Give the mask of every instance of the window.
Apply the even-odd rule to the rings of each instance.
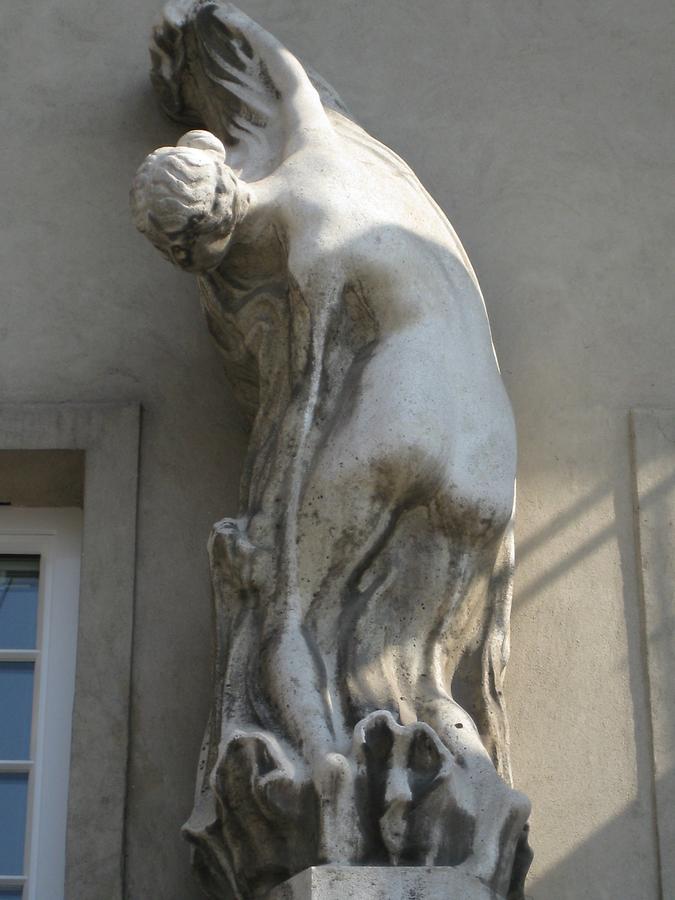
[[[129,707],[134,595],[137,496],[142,408],[138,403],[58,403],[0,403],[0,520],[5,513],[18,512],[20,507],[73,507],[83,504],[82,554],[77,645],[77,673],[72,721],[72,741],[66,846],[65,895],[69,900],[119,900],[124,894],[125,851],[125,809],[129,732]],[[22,900],[32,891],[38,900],[51,900],[61,894],[26,887]],[[1,552],[35,555],[36,550],[5,549]],[[30,525],[40,533],[48,519]],[[2,507],[2,501],[13,503],[13,508]],[[30,859],[43,859],[42,851]],[[105,803],[105,815],[98,813]]]
[[[66,828],[71,728],[75,675],[81,535],[81,511],[76,509],[22,509],[0,508],[0,900],[64,900]]]

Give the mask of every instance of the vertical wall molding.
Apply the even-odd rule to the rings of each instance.
[[[648,674],[656,820],[662,898],[675,897],[675,741],[675,410],[635,409],[631,411],[630,422],[634,484],[636,539],[644,628],[644,643]]]

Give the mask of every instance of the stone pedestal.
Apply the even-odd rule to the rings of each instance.
[[[307,869],[275,888],[268,896],[268,900],[505,900],[502,896],[489,889],[484,883],[451,867],[356,867],[322,866]]]

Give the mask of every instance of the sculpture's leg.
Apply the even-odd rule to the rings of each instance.
[[[500,467],[500,455],[511,452],[507,440],[477,440],[470,452],[457,450],[452,415],[409,435],[405,397],[381,384],[396,362],[383,352],[377,360],[383,371],[364,369],[357,401],[314,443],[305,444],[305,464],[289,471],[297,491],[298,505],[283,504],[285,475],[265,495],[255,525],[240,532],[238,523],[224,524],[213,546],[213,563],[222,562],[237,619],[255,639],[247,658],[237,652],[238,641],[229,645],[230,660],[246,675],[252,707],[239,706],[223,691],[223,749],[246,715],[258,730],[250,746],[261,747],[267,733],[282,735],[302,764],[276,781],[290,797],[314,797],[317,806],[315,858],[323,862],[374,859],[460,865],[489,881],[507,876],[498,872],[500,840],[514,846],[528,813],[527,803],[498,779],[483,740],[491,749],[505,737],[500,706],[487,708],[494,698],[484,687],[497,672],[498,657],[482,653],[487,635],[501,636],[506,606],[495,588],[496,560],[511,518],[512,484],[487,479],[476,487],[467,474],[473,466]],[[429,725],[447,754],[448,773],[432,781],[424,797],[404,788],[426,771],[425,754],[413,762],[407,747],[420,723]],[[350,746],[352,731],[381,709],[391,713],[392,750],[373,755],[364,770]],[[229,768],[237,762],[230,751],[220,758],[214,788],[225,813],[238,789]],[[300,406],[287,406],[279,437],[296,429]],[[434,378],[429,378],[427,417],[436,416],[442,399],[433,395]],[[294,817],[295,800],[273,814]],[[367,801],[382,782],[380,807]],[[296,458],[284,443],[280,461]],[[371,807],[380,810],[373,821],[362,818]],[[260,802],[253,797],[242,793],[241,805]],[[282,529],[286,537],[275,544],[268,540]],[[241,684],[233,668],[226,683]],[[289,579],[288,559],[297,567]]]
[[[419,341],[430,336],[406,332],[379,348],[362,373],[352,408],[340,416],[315,456],[299,510],[297,555],[305,625],[319,649],[326,668],[325,684],[334,709],[342,702],[341,716],[352,722],[373,709],[389,708],[404,722],[428,715],[437,719],[442,708],[453,726],[460,721],[468,733],[475,730],[451,695],[452,677],[464,658],[477,651],[481,670],[480,639],[503,610],[492,576],[501,541],[511,519],[515,449],[509,405],[476,410],[475,385],[462,383],[463,372],[456,372],[457,392],[464,406],[448,410],[447,387],[430,366],[420,371]],[[469,417],[476,421],[475,434],[458,432],[458,423]],[[472,703],[477,710],[485,703],[479,677]],[[415,372],[412,399],[405,374]],[[423,352],[433,357],[434,345]],[[414,405],[415,421],[409,419]]]

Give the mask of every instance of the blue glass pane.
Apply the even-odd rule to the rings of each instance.
[[[26,760],[30,758],[30,746],[32,715],[34,671],[34,662],[16,662],[2,661],[0,665],[0,760]]]
[[[20,888],[4,889],[0,888],[0,900],[22,900],[22,891]]]
[[[24,845],[26,825],[26,817],[28,782],[28,774],[13,774],[2,773],[0,777],[0,875],[13,876],[20,876],[24,874]]]
[[[15,557],[0,555],[0,649],[33,649],[36,645],[37,627],[39,556],[23,556]]]

